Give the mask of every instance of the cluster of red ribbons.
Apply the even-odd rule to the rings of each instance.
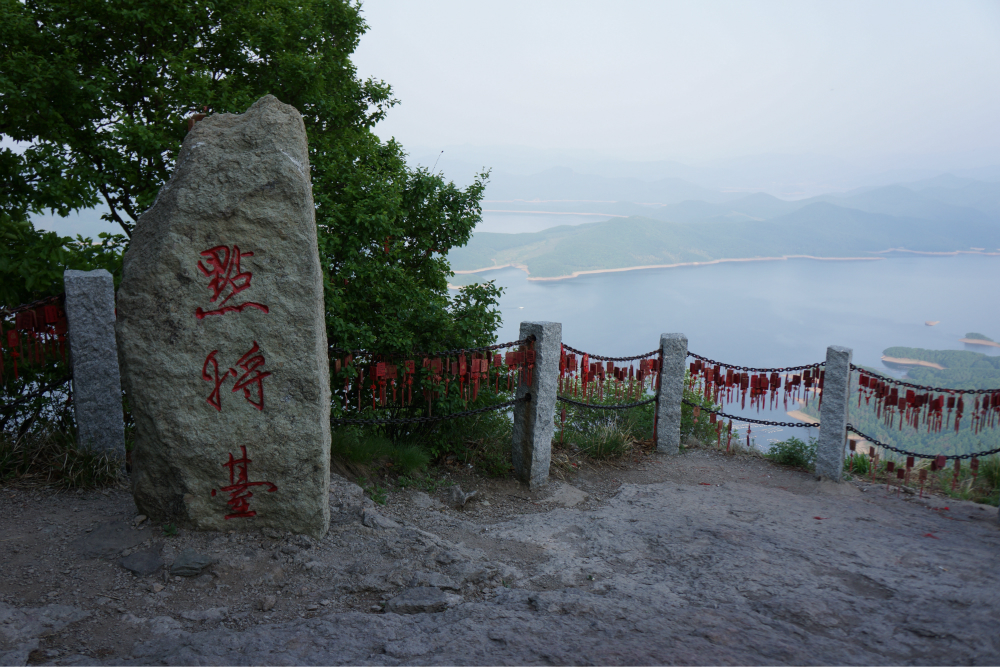
[[[794,374],[763,371],[755,375],[722,365],[708,364],[699,359],[689,364],[689,390],[693,390],[699,383],[705,399],[718,404],[740,402],[741,408],[745,408],[748,397],[752,407],[771,409],[778,406],[780,389],[784,409],[788,409],[789,400],[808,402],[811,396],[818,396],[821,401],[825,372],[818,365]]]
[[[393,404],[410,406],[413,401],[415,378],[419,387],[423,386],[423,397],[428,403],[456,392],[463,401],[475,401],[482,386],[490,387],[492,378],[494,392],[501,391],[502,377],[506,376],[506,390],[510,390],[515,383],[531,385],[535,359],[534,343],[530,342],[517,350],[492,354],[488,352],[461,353],[454,357],[425,357],[419,361],[410,358],[395,365],[379,354],[367,363],[360,363],[351,355],[334,361],[335,374],[350,367],[356,371],[345,378],[344,391],[344,405],[346,409],[352,396],[356,396],[358,410],[361,410],[363,398],[370,399],[373,409]]]
[[[910,485],[910,478],[915,465],[915,456],[907,456],[903,467],[893,460],[887,461],[885,466],[887,486],[888,491],[894,474],[898,482],[898,496],[900,491],[900,485]],[[872,483],[875,483],[877,466],[880,456],[875,447],[869,445],[868,450],[869,463],[868,467],[871,474]],[[932,460],[930,468],[933,473],[947,468],[947,457],[943,455],[936,455]],[[955,458],[953,467],[952,491],[956,490],[961,472],[962,462],[961,458]],[[852,473],[856,457],[866,455],[857,451],[857,440],[851,439],[849,444],[852,454],[849,459]],[[977,457],[971,457],[969,465],[973,481],[977,479],[979,467],[979,461]],[[919,496],[923,496],[923,492],[928,474],[928,469],[922,467],[918,472],[921,489]]]
[[[900,431],[904,424],[917,429],[924,425],[928,432],[939,432],[952,421],[955,432],[959,432],[960,424],[967,406],[961,391],[922,392],[902,387],[898,388],[892,381],[860,371],[858,382],[858,407],[863,400],[874,408],[878,417],[882,417],[885,425],[892,426],[896,419]],[[985,428],[996,428],[1001,407],[1001,392],[996,391],[988,394],[974,394],[970,416],[970,428],[977,434]]]
[[[13,326],[6,325],[0,319],[0,377],[5,381],[8,370],[13,373],[15,379],[19,379],[19,369],[31,365],[44,363],[49,358],[55,359],[60,358],[65,360],[67,321],[64,309],[58,302],[54,302],[15,312]]]
[[[586,401],[589,397],[600,402],[608,391],[617,399],[640,400],[648,383],[651,389],[655,389],[660,367],[660,359],[641,359],[637,368],[633,365],[618,367],[613,361],[601,362],[592,361],[586,352],[578,359],[576,354],[567,352],[561,344],[558,387],[559,393],[572,396]]]

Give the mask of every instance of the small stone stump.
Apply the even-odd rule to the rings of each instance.
[[[268,527],[321,536],[329,526],[330,395],[321,268],[319,262],[305,128],[299,112],[269,95],[256,102],[246,113],[213,115],[195,124],[183,142],[172,178],[161,190],[153,207],[140,217],[124,260],[123,280],[118,296],[117,330],[123,381],[136,424],[131,484],[138,509],[156,522],[173,522],[202,529],[244,530]]]

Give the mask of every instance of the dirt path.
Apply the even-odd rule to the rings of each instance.
[[[356,485],[336,478],[330,490],[334,521],[329,535],[320,542],[281,534],[192,533],[166,537],[158,527],[132,527],[135,509],[125,492],[52,494],[0,487],[0,664],[461,664],[594,663],[617,664],[998,664],[999,552],[997,509],[952,501],[896,496],[877,486],[818,483],[810,475],[751,457],[730,457],[702,449],[675,457],[651,456],[580,472],[533,494],[509,480],[481,480],[453,468],[452,481],[480,494],[460,511],[447,506],[446,488],[433,496],[413,491],[390,492],[385,506],[375,506]],[[216,560],[198,576],[133,575],[119,564],[123,553],[158,555],[170,567],[187,548]]]

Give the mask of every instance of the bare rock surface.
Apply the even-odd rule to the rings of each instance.
[[[147,549],[137,551],[123,558],[119,562],[121,566],[135,575],[141,577],[154,574],[160,570],[164,564],[161,555],[162,544],[158,543]]]
[[[86,558],[115,556],[124,550],[142,543],[146,539],[146,535],[136,532],[126,521],[111,521],[97,526],[74,541],[74,546],[81,556]]]
[[[265,527],[323,536],[328,526],[329,432],[329,381],[323,298],[305,128],[299,112],[269,95],[256,102],[245,114],[214,114],[197,123],[184,139],[175,170],[152,207],[140,217],[123,262],[123,277],[117,300],[117,335],[122,376],[135,421],[135,445],[132,455],[132,487],[138,509],[154,521],[215,530],[258,530]]]
[[[878,485],[819,483],[807,474],[751,458],[689,451],[673,458],[661,455],[585,471],[566,481],[587,497],[570,508],[546,501],[561,492],[557,483],[531,492],[510,480],[478,480],[456,468],[449,479],[487,499],[458,511],[446,506],[448,487],[391,491],[386,505],[376,506],[356,485],[336,477],[330,483],[331,532],[321,540],[274,529],[260,535],[189,531],[165,538],[157,528],[132,528],[151,544],[164,539],[163,557],[169,566],[188,548],[220,560],[197,578],[136,577],[109,559],[82,559],[70,545],[90,525],[135,515],[127,493],[41,495],[14,489],[0,490],[0,534],[12,536],[16,550],[0,550],[0,629],[0,654],[8,663],[67,664],[565,664],[997,664],[999,610],[998,509],[941,498],[898,497]],[[371,527],[363,521],[374,512],[397,526]],[[24,620],[42,615],[55,621],[49,626]]]

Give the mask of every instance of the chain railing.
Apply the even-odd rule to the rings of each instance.
[[[408,418],[369,419],[331,418],[331,424],[342,425],[375,425],[418,424],[431,423],[439,421],[455,419],[508,408],[515,406],[518,402],[528,402],[531,398],[530,394],[520,399],[515,399],[507,402],[451,414],[432,416],[425,416]]]
[[[655,396],[648,399],[626,404],[615,404],[607,405],[590,403],[578,401],[557,395],[557,400],[561,402],[581,407],[603,410],[619,410],[632,408],[641,406],[656,402],[658,398]]]
[[[563,343],[563,349],[582,356],[586,356],[590,359],[594,360],[618,362],[634,361],[648,358],[660,353],[660,349],[643,354],[633,356],[619,357],[604,356],[591,354],[577,349]]]
[[[947,460],[961,460],[977,458],[999,453],[1001,449],[997,448],[976,453],[972,453],[957,455],[923,454],[902,449],[882,442],[862,432],[849,423],[847,426],[847,430],[860,436],[873,445],[896,453],[905,456],[924,459],[936,459],[941,458]]]
[[[6,412],[26,403],[35,398],[64,385],[72,380],[72,375],[71,373],[59,379],[49,382],[35,390],[21,396],[17,399],[9,402],[0,406],[0,412]]]
[[[687,355],[706,363],[723,368],[759,373],[780,373],[791,372],[799,370],[810,370],[819,367],[825,366],[826,362],[820,362],[806,365],[790,367],[764,368],[746,367],[717,361],[697,354],[693,352],[689,351]]]
[[[535,339],[533,336],[525,339],[486,346],[471,348],[463,348],[430,352],[395,353],[395,356],[429,357],[446,356],[453,356],[461,354],[467,354],[491,351],[507,348],[516,347],[527,344]],[[334,353],[370,357],[388,354],[383,352],[377,352],[362,350],[353,350],[333,346],[329,346],[328,350]]]
[[[993,394],[999,391],[998,389],[961,389],[936,387],[925,385],[919,385],[883,375],[852,364],[850,367],[852,371],[856,371],[871,377],[877,378],[881,381],[891,384],[907,387],[922,391],[931,392],[953,394]]]
[[[4,307],[0,308],[0,318],[10,316],[22,312],[28,311],[46,305],[59,302],[65,297],[64,292],[60,294],[44,298],[28,303],[11,308]]]
[[[714,410],[690,401],[686,399],[682,399],[682,403],[690,406],[694,408],[699,408],[701,412],[705,412],[736,421],[750,423],[772,426],[809,428],[814,427],[819,427],[820,423],[798,422],[783,422],[753,419],[748,417],[738,416],[725,413],[720,410]]]

